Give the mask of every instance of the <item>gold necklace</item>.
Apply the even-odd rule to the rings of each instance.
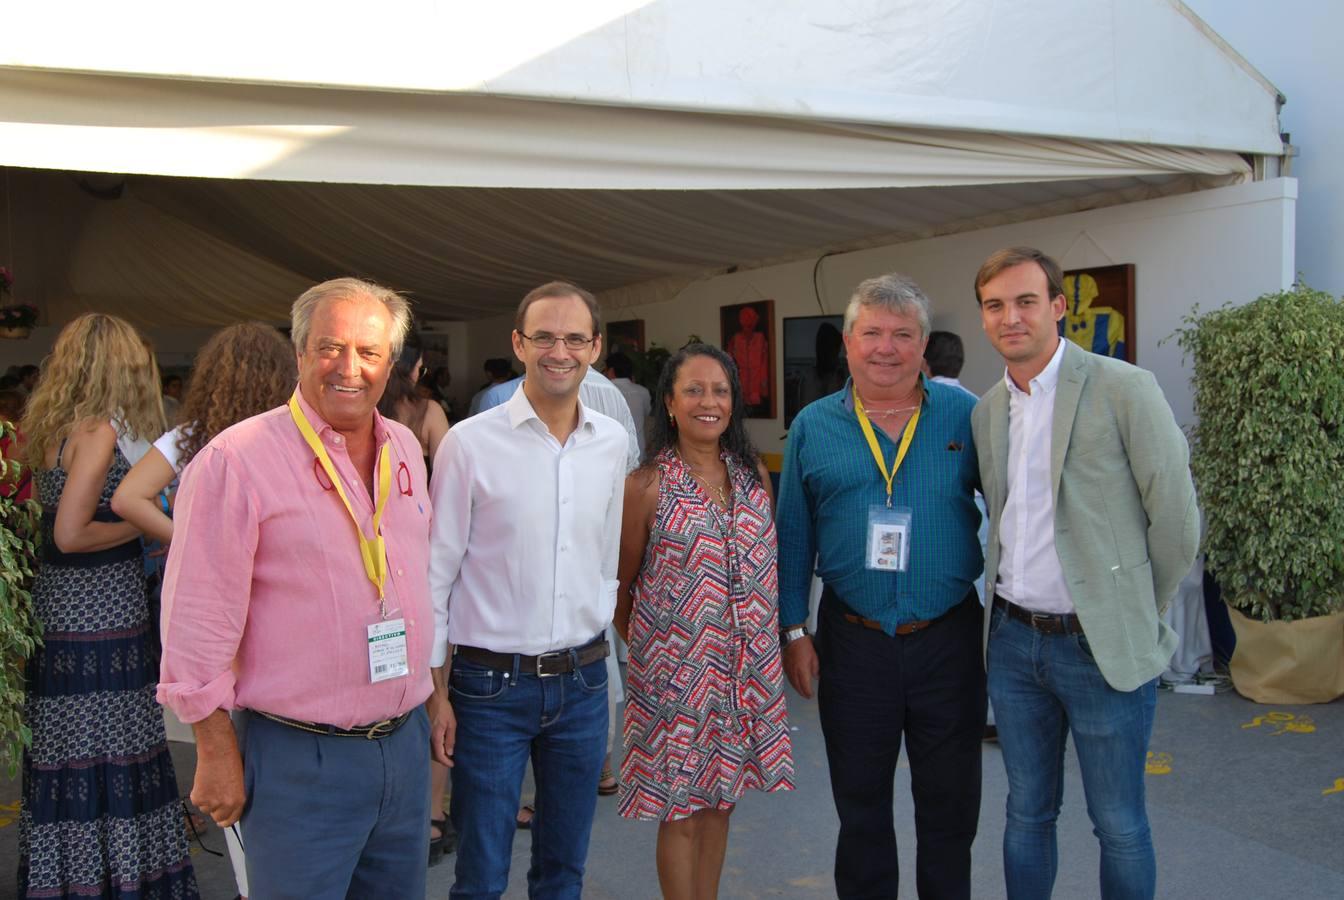
[[[713,497],[717,498],[720,506],[727,509],[729,504],[729,489],[730,480],[725,473],[725,485],[721,487],[710,482],[698,473],[697,468],[685,460],[678,450],[677,455],[683,464],[690,472],[694,480],[698,483]]]

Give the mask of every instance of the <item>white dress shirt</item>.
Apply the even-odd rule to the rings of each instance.
[[[627,405],[632,418],[639,451],[642,457],[645,447],[647,421],[652,407],[651,395],[648,389],[627,378],[618,377],[609,380],[619,390]]]
[[[1051,613],[1074,613],[1073,604],[1054,544],[1054,509],[1051,468],[1053,414],[1064,343],[1062,338],[1048,364],[1029,384],[1030,394],[1020,390],[1008,374],[1004,375],[1009,394],[1009,440],[1007,481],[1008,491],[999,529],[1000,559],[996,592],[1012,603],[1032,610]]]
[[[625,428],[628,440],[627,471],[632,471],[639,466],[642,453],[642,441],[637,433],[631,411],[621,391],[604,375],[593,367],[589,366],[580,385],[579,398],[584,405],[615,420]],[[504,404],[512,397],[524,382],[524,378],[520,377],[487,388],[480,397],[479,406],[474,400],[472,416]]]
[[[614,613],[628,435],[618,422],[579,403],[579,424],[563,446],[549,432],[520,388],[507,403],[461,422],[448,432],[436,453],[430,490],[434,511],[431,528],[429,583],[436,621],[432,666],[444,665],[448,643],[478,647],[501,653],[538,654],[585,644],[607,628]]]

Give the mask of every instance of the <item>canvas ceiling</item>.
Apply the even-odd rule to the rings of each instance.
[[[280,321],[292,297],[316,279],[354,272],[410,292],[426,319],[472,319],[504,311],[530,286],[555,276],[574,279],[614,302],[672,296],[677,285],[727,269],[1034,217],[1247,179],[1249,156],[1277,149],[1277,92],[1174,0],[1034,0],[1032,12],[983,0],[912,3],[866,0],[838,7],[794,0],[763,6],[743,0],[603,0],[601,15],[503,0],[489,10],[389,0],[372,20],[363,5],[331,5],[328,15],[301,22],[308,46],[336,46],[356,28],[364,38],[360,55],[292,52],[291,8],[242,0],[206,27],[163,36],[180,18],[176,6],[138,20],[115,42],[89,42],[55,24],[56,10],[34,4],[13,12],[0,53],[0,162],[5,168],[0,260],[17,271],[16,299],[37,303],[54,325],[85,309],[115,310],[144,325],[214,325],[249,317]],[[1021,47],[1030,44],[1036,65],[1021,64]]]

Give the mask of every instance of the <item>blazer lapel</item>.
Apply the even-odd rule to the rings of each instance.
[[[1061,473],[1086,376],[1087,358],[1086,353],[1064,338],[1066,343],[1065,352],[1061,363],[1052,420],[1051,455],[1052,499],[1058,504]]]
[[[990,449],[993,458],[995,482],[992,495],[988,497],[991,517],[999,517],[1006,501],[1009,447],[1009,395],[1005,387],[1000,383],[990,406]]]

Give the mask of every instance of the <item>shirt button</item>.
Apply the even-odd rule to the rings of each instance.
[[[569,498],[567,497],[562,497],[561,500],[561,504],[566,506],[569,502]]]
[[[399,568],[395,571],[398,576],[403,576],[404,574],[403,570]]]
[[[339,435],[333,435],[332,439],[333,443],[338,444],[338,445],[343,443],[343,436]]]

